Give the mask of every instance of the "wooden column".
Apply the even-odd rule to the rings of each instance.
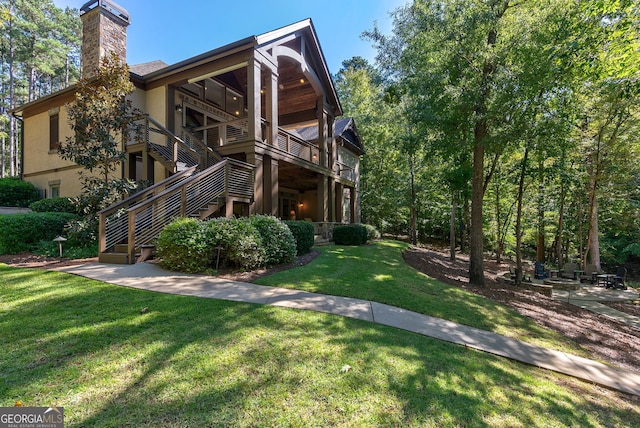
[[[278,125],[278,75],[270,69],[267,70],[268,75],[266,81],[266,89],[265,87],[266,95],[266,118],[269,123],[269,128],[268,143],[277,147]]]
[[[335,222],[343,222],[343,202],[344,204],[343,195],[343,186],[339,183],[335,183]]]
[[[247,163],[255,165],[254,195],[254,201],[250,208],[250,214],[260,214],[264,213],[264,167],[262,155],[261,155],[254,152],[246,154],[247,158]]]
[[[328,221],[328,187],[327,178],[323,174],[319,174],[317,189],[317,222],[324,222]]]
[[[277,217],[278,213],[279,191],[279,165],[278,160],[271,158],[271,180],[270,184],[271,192],[271,202],[272,200],[271,209],[271,214]]]
[[[355,188],[349,188],[350,194],[350,207],[351,217],[349,220],[350,223],[360,223],[360,211],[356,212],[356,207],[359,207],[359,204],[356,203],[357,194]]]
[[[257,141],[262,141],[261,114],[261,64],[256,58],[252,58],[249,62],[247,68],[247,95],[248,117],[248,127],[249,137]]]

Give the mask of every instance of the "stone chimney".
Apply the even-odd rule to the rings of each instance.
[[[126,29],[130,22],[130,18],[127,11],[110,0],[93,0],[86,3],[79,9],[83,28],[82,61],[82,78],[92,78],[100,66],[102,58],[106,56],[112,50],[126,63]]]

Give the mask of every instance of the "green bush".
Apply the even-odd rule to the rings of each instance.
[[[40,199],[40,193],[34,185],[28,182],[15,178],[0,178],[0,206],[15,207],[27,207],[32,203]]]
[[[290,229],[280,220],[273,216],[265,215],[254,215],[249,218],[250,223],[256,228],[260,235],[265,258],[265,265],[270,266],[285,263],[290,263],[294,261],[296,254],[296,241]]]
[[[363,224],[367,231],[367,238],[369,241],[374,240],[380,239],[381,235],[380,233],[375,226],[368,224]]]
[[[333,231],[333,239],[336,245],[361,245],[367,243],[367,229],[363,225],[357,224],[351,224],[353,225],[336,226]]]
[[[29,207],[32,211],[37,212],[63,212],[75,214],[78,214],[78,210],[76,206],[73,201],[69,198],[65,197],[54,198],[42,199],[38,201],[32,203]]]
[[[303,255],[309,253],[314,244],[314,228],[312,223],[305,221],[299,221],[287,220],[283,222],[290,228],[296,242],[297,255]]]
[[[169,270],[190,273],[198,273],[205,272],[211,268],[212,252],[212,246],[208,239],[208,229],[206,223],[196,219],[188,218],[177,218],[163,229],[157,240],[157,253],[160,260],[160,266]]]
[[[243,270],[251,270],[264,265],[265,255],[262,245],[262,240],[258,231],[247,218],[219,218],[208,221],[208,241],[214,246],[222,246],[221,259],[224,264],[232,265]]]
[[[58,235],[64,234],[65,225],[75,218],[74,214],[64,213],[41,213],[34,212],[30,213],[22,213],[16,214],[0,215],[0,254],[14,254],[32,250],[41,241],[50,241]]]
[[[81,246],[76,246],[72,245],[68,242],[63,243],[63,257],[70,259],[80,259],[96,257],[98,256],[98,247],[97,243]],[[57,242],[51,241],[40,241],[34,249],[34,253],[38,255],[52,257],[59,257],[59,246]]]

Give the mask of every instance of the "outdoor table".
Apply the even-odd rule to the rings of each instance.
[[[580,278],[584,272],[583,270],[575,270],[574,273],[574,280],[580,279]]]
[[[549,277],[552,278],[553,278],[555,274],[556,279],[557,278],[559,277],[559,270],[551,270],[553,269],[549,270]]]
[[[599,286],[601,285],[606,287],[607,285],[612,284],[614,279],[615,279],[616,275],[612,274],[598,274],[597,276],[596,274],[597,281],[597,285]]]

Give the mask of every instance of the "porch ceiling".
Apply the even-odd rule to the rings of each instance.
[[[318,177],[315,172],[304,169],[283,161],[280,161],[278,167],[278,181],[280,186],[295,189],[300,191],[317,190]]]

